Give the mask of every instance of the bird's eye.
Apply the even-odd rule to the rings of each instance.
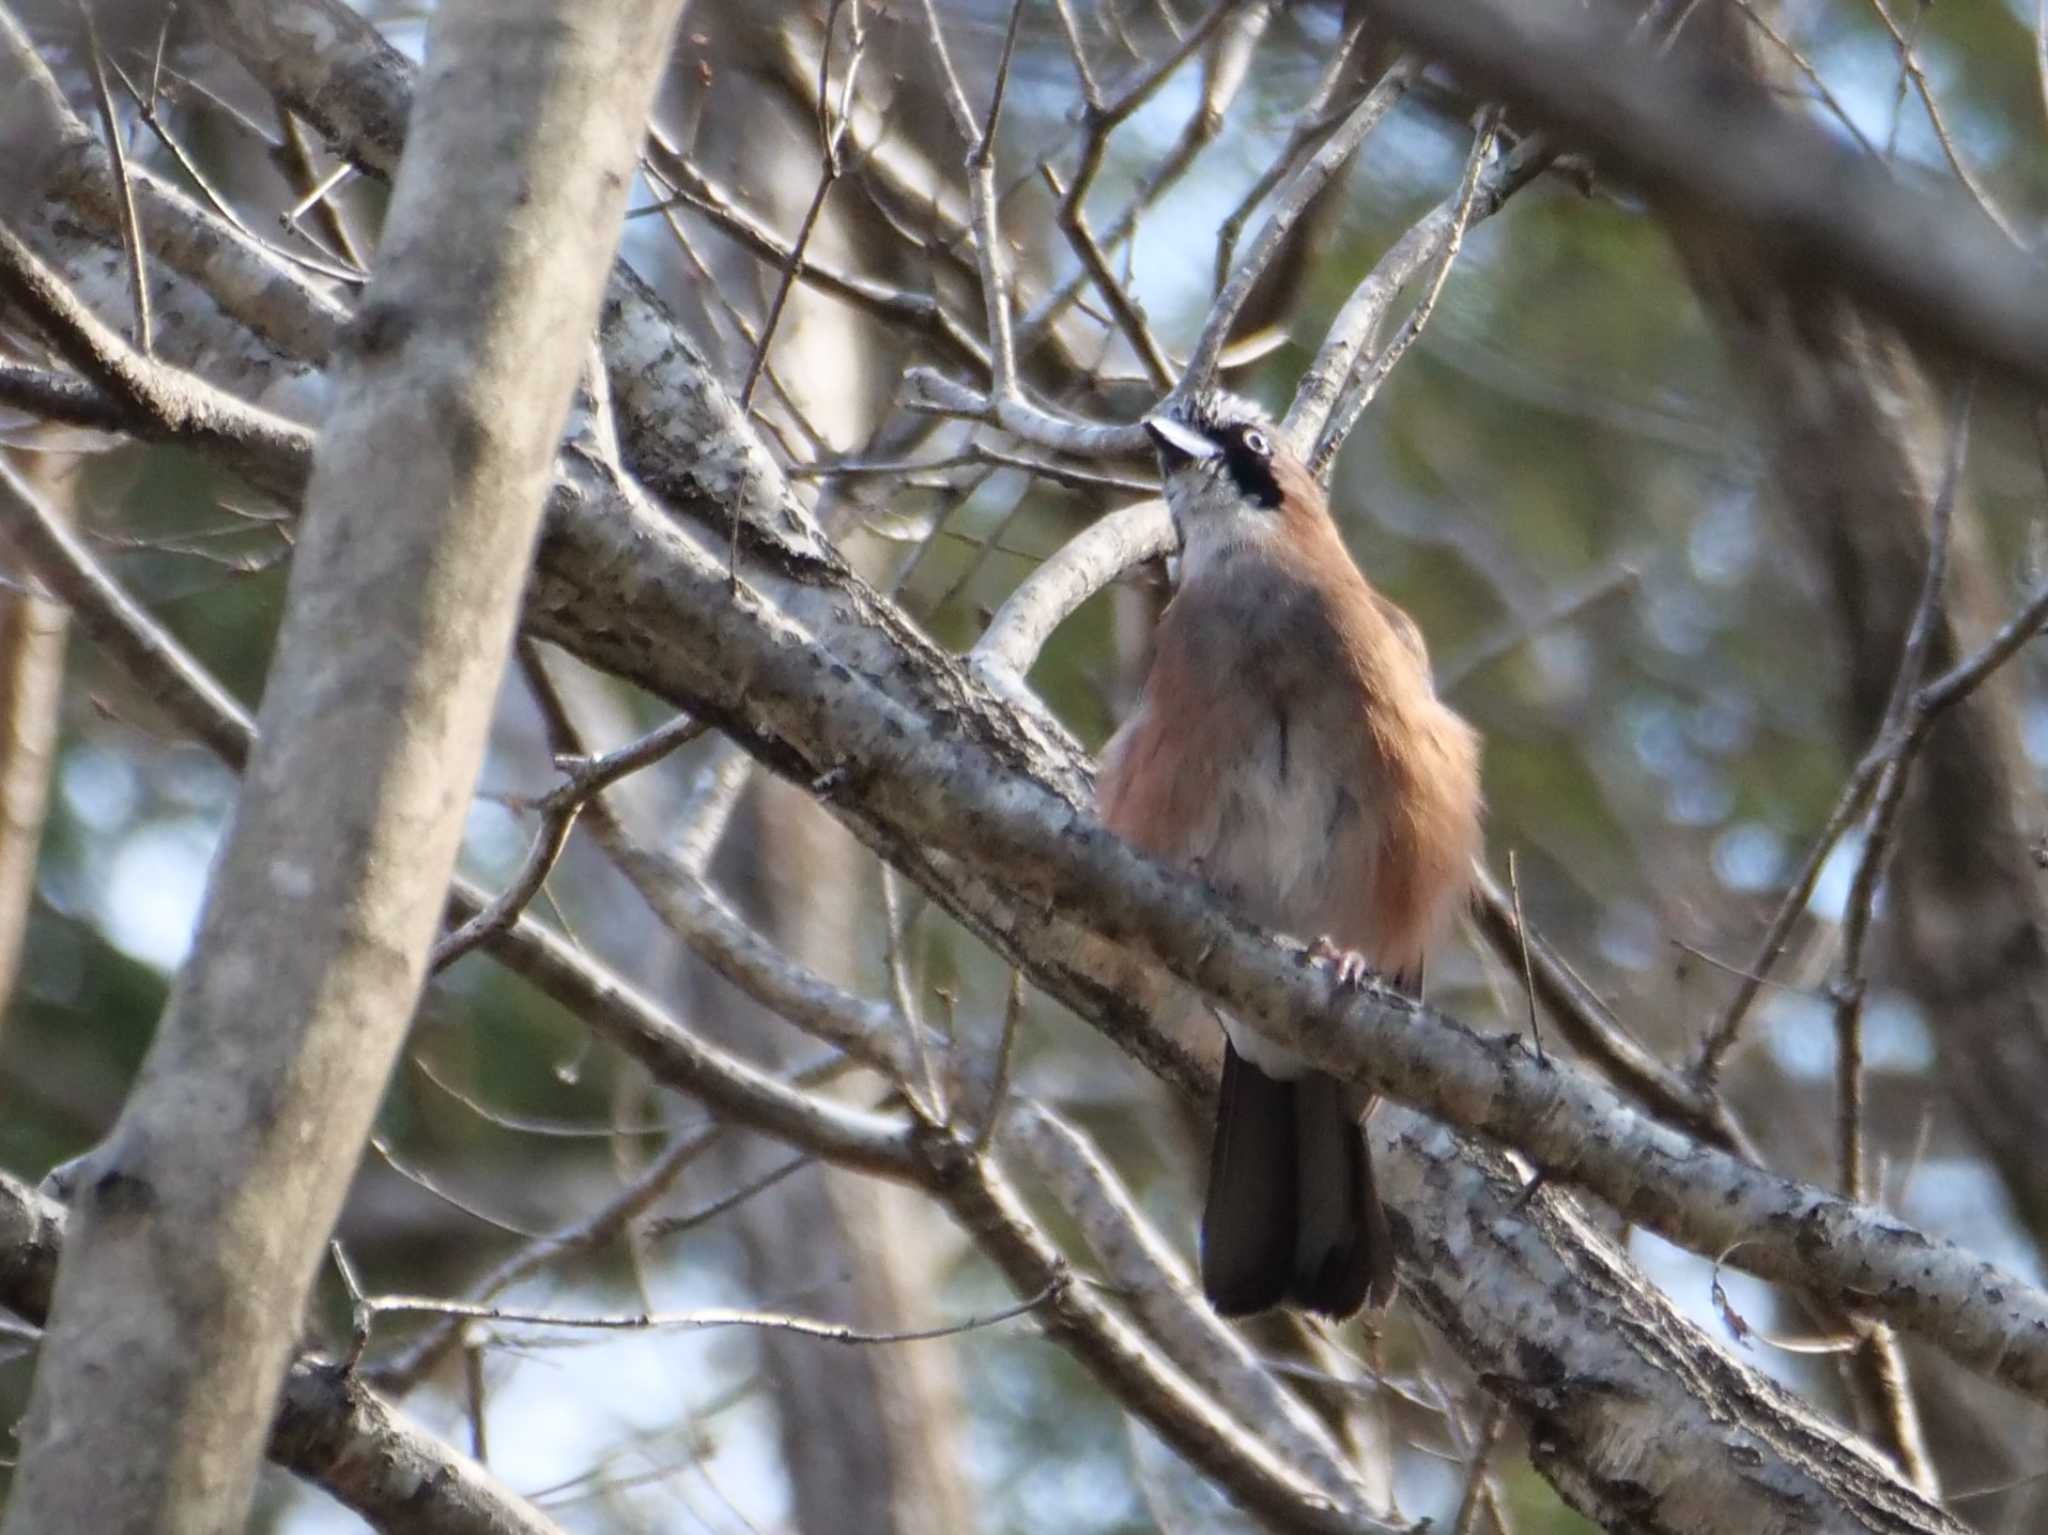
[[[1266,435],[1258,429],[1251,429],[1246,431],[1243,437],[1243,443],[1248,452],[1259,458],[1269,457],[1273,447]]]

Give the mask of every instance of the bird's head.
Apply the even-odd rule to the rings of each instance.
[[[1274,421],[1253,402],[1223,391],[1206,391],[1175,402],[1142,422],[1158,453],[1165,492],[1185,561],[1198,565],[1224,547],[1247,542],[1257,545],[1284,536],[1289,511],[1312,514],[1322,506],[1322,495],[1313,478],[1286,446]]]

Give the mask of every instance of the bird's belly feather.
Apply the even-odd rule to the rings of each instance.
[[[1362,724],[1348,711],[1292,706],[1280,695],[1187,687],[1181,666],[1162,666],[1160,657],[1139,708],[1104,752],[1105,816],[1113,828],[1162,859],[1193,869],[1244,918],[1306,943],[1324,937],[1375,964],[1383,962],[1368,915],[1385,831],[1373,809],[1377,786],[1367,781],[1372,755]],[[1221,1019],[1240,1055],[1270,1076],[1292,1079],[1307,1068],[1303,1061],[1227,1018]],[[1219,655],[1201,659],[1229,666],[1245,658]],[[1165,717],[1178,721],[1176,730],[1162,728]]]

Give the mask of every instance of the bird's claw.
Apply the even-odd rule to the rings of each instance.
[[[1328,936],[1320,936],[1308,948],[1310,960],[1334,964],[1338,985],[1348,988],[1363,987],[1375,974],[1365,957],[1358,951],[1339,947]]]

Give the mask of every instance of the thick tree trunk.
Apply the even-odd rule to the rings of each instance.
[[[306,1295],[408,1021],[441,914],[565,412],[607,271],[676,0],[651,0],[601,11],[536,1],[452,0],[435,14],[409,152],[396,182],[379,267],[339,367],[249,771],[193,950],[121,1121],[82,1173],[4,1530],[217,1535],[242,1523]]]

